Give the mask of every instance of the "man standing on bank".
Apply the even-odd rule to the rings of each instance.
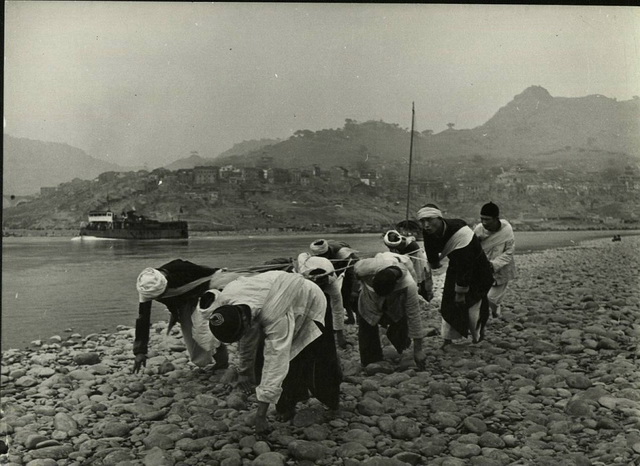
[[[516,269],[514,260],[515,246],[515,239],[512,227],[508,221],[500,218],[500,211],[498,206],[492,202],[483,205],[480,212],[481,223],[475,226],[474,233],[480,240],[482,247],[490,262],[493,272],[494,283],[487,295],[492,316],[501,317],[501,303],[506,291],[508,282],[516,276]]]
[[[491,267],[478,239],[463,219],[445,219],[439,208],[434,204],[427,204],[418,211],[417,216],[423,228],[425,251],[432,269],[440,268],[440,262],[444,257],[448,257],[449,263],[446,273],[441,306],[443,346],[449,344],[455,339],[466,338],[470,332],[474,343],[481,341],[481,331],[488,319],[489,313],[487,294],[493,283],[493,279]]]
[[[332,410],[339,409],[339,391],[342,375],[334,340],[333,329],[325,325],[327,300],[320,287],[300,274],[281,271],[269,271],[245,278],[240,278],[229,284],[216,298],[208,319],[211,332],[216,338],[224,343],[238,342],[238,367],[231,367],[222,379],[229,384],[237,378],[237,384],[247,392],[257,383],[256,394],[258,405],[255,421],[256,434],[268,432],[267,412],[271,403],[276,404],[276,411],[280,420],[290,420],[295,414],[296,403],[308,399],[310,393]]]

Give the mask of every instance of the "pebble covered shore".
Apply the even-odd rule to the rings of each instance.
[[[344,371],[340,411],[331,413],[313,399],[299,405],[294,421],[280,424],[270,414],[271,434],[258,439],[250,426],[256,398],[227,392],[219,382],[223,371],[196,368],[189,363],[178,328],[167,337],[164,321],[153,325],[148,364],[143,374],[132,374],[133,326],[120,326],[114,334],[52,336],[48,341],[33,342],[27,350],[6,350],[2,355],[1,464],[34,466],[169,465],[277,466],[282,465],[436,465],[449,466],[538,465],[617,466],[640,465],[640,236],[613,243],[609,240],[595,240],[572,247],[517,256],[518,278],[510,284],[501,319],[490,319],[486,341],[474,345],[466,341],[440,349],[439,320],[440,289],[423,311],[433,334],[424,341],[429,356],[426,371],[416,371],[410,350],[400,356],[387,345],[384,362],[361,368],[358,357],[355,326],[348,326],[347,337],[354,345],[339,351]],[[441,288],[443,275],[437,275],[434,283]]]

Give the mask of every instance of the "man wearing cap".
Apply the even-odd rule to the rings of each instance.
[[[338,276],[343,276],[343,280],[341,290],[343,301],[347,314],[347,318],[346,322],[351,324],[355,323],[354,313],[357,308],[357,300],[359,292],[359,284],[353,271],[354,264],[358,261],[357,252],[350,247],[346,242],[331,240],[319,239],[311,243],[310,250],[312,255],[326,258],[332,262]]]
[[[135,357],[133,372],[137,374],[146,363],[149,339],[150,320],[152,301],[155,300],[165,305],[170,312],[170,320],[167,330],[167,335],[176,323],[180,323],[183,338],[191,361],[201,368],[215,361],[217,367],[225,367],[228,362],[227,348],[212,338],[197,341],[193,338],[194,326],[192,318],[200,296],[208,290],[214,288],[219,289],[240,276],[239,274],[227,272],[220,269],[203,266],[187,261],[177,259],[156,268],[146,268],[138,276],[136,286],[139,297],[139,314],[136,321],[135,338],[133,349]]]
[[[325,326],[334,330],[338,346],[344,349],[348,345],[344,334],[345,324],[344,320],[345,310],[341,293],[341,286],[344,275],[338,277],[335,272],[333,264],[328,259],[317,256],[313,256],[308,253],[300,253],[295,264],[295,270],[306,278],[311,280],[323,290],[328,302],[328,307],[325,320]]]
[[[417,212],[417,218],[422,223],[425,250],[429,263],[433,269],[439,268],[441,260],[446,257],[450,260],[446,273],[441,306],[443,346],[449,344],[453,339],[466,338],[470,332],[474,342],[480,341],[482,328],[486,324],[489,314],[488,300],[486,296],[493,283],[493,278],[490,264],[477,238],[463,219],[445,219],[439,208],[433,204],[427,204]]]
[[[406,236],[402,235],[396,230],[390,230],[385,233],[383,240],[390,252],[405,255],[411,259],[415,271],[419,294],[428,302],[433,298],[431,270],[429,266],[425,252],[419,245],[413,236]]]
[[[265,433],[269,427],[266,417],[270,403],[276,404],[276,410],[282,421],[294,417],[297,402],[308,399],[310,393],[331,409],[337,409],[339,401],[339,388],[342,378],[332,329],[325,326],[327,303],[324,293],[317,285],[300,274],[281,271],[269,271],[247,278],[240,278],[227,285],[216,299],[209,320],[210,330],[217,339],[225,343],[238,342],[238,362],[236,368],[230,368],[224,378],[227,383],[237,376],[240,387],[246,389],[252,386],[252,378],[258,383],[256,390],[258,405],[255,421],[256,433]]]
[[[490,262],[493,273],[494,283],[488,293],[489,306],[493,317],[501,317],[501,303],[506,291],[508,282],[516,276],[516,271],[514,259],[515,247],[515,238],[512,227],[508,221],[500,218],[500,211],[498,206],[492,202],[483,205],[480,212],[481,222],[474,229],[474,233],[480,240],[482,247]]]
[[[411,260],[403,256],[388,252],[379,254],[374,257],[359,260],[354,267],[356,276],[361,281],[360,294],[358,302],[358,343],[361,362],[363,366],[383,360],[383,354],[379,334],[379,326],[386,327],[386,336],[400,354],[410,346],[412,340],[414,345],[414,360],[419,369],[424,369],[426,357],[423,349],[422,340],[427,334],[420,315],[418,288],[409,268]],[[403,264],[403,259],[409,262]]]

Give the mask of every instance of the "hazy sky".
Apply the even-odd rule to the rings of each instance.
[[[623,101],[640,94],[640,8],[631,7],[516,5],[221,3],[87,2],[5,2],[4,109],[6,135],[66,143],[81,148],[91,156],[123,165],[148,165],[153,168],[187,156],[194,150],[209,158],[246,139],[287,138],[300,129],[342,128],[347,117],[358,121],[379,120],[410,128],[412,100],[416,106],[416,130],[442,131],[450,121],[459,129],[481,125],[528,86],[540,85],[556,97],[580,97],[597,93]]]

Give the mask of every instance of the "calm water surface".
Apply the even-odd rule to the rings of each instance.
[[[137,315],[137,293],[135,287],[136,278],[142,269],[161,265],[171,260],[179,258],[214,267],[239,268],[258,265],[276,257],[295,257],[299,252],[307,251],[310,243],[322,235],[272,236],[198,237],[181,242],[167,241],[128,242],[116,241],[79,241],[66,238],[2,238],[2,349],[21,348],[38,339],[45,341],[53,335],[63,335],[70,330],[84,335],[103,331],[112,332],[120,324],[133,326]],[[517,253],[571,245],[583,240],[613,236],[617,232],[582,231],[578,232],[516,232]],[[379,234],[328,235],[323,237],[345,240],[365,258],[386,249]],[[167,319],[168,313],[161,304],[155,302],[152,314],[155,320]]]

